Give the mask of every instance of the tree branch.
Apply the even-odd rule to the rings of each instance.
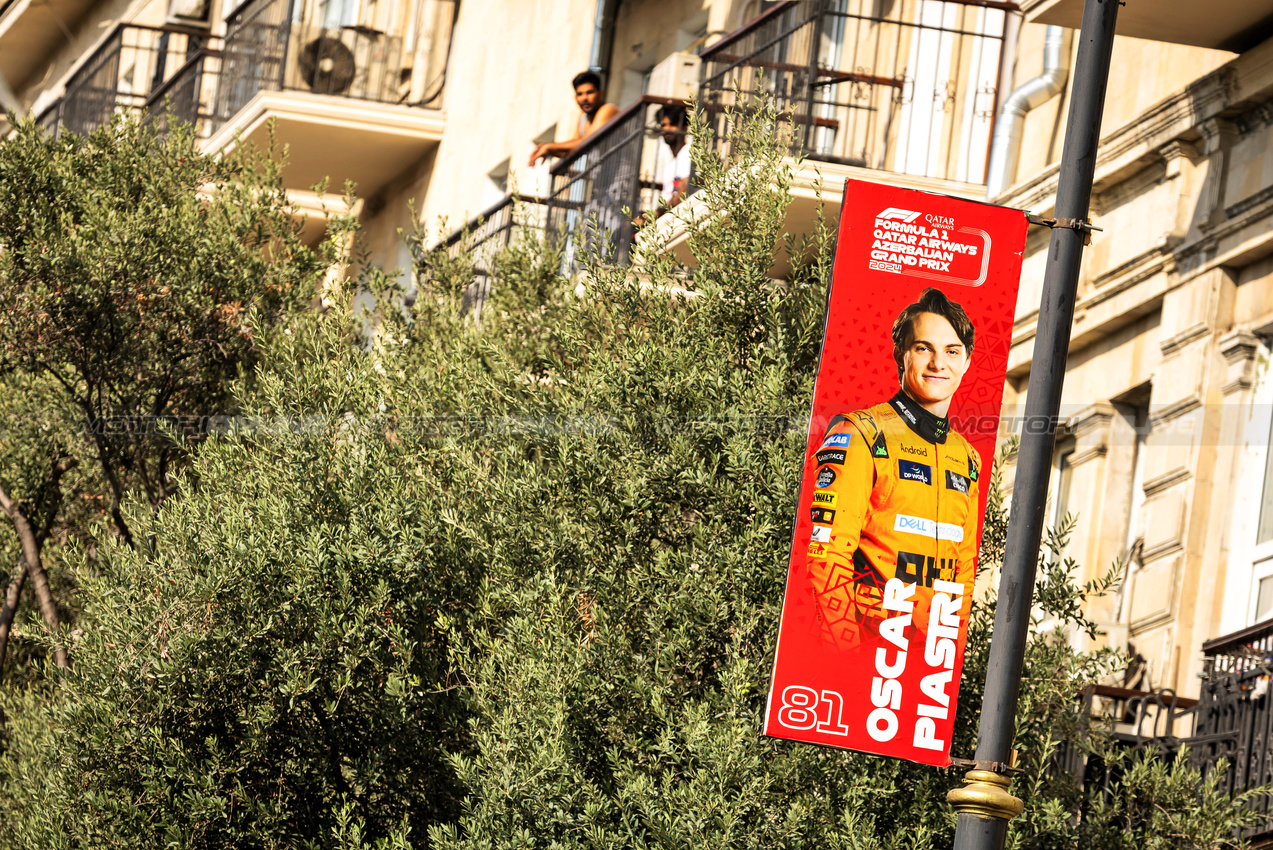
[[[31,576],[40,610],[46,624],[56,637],[60,627],[59,616],[53,599],[46,572],[43,567],[40,554],[40,547],[35,532],[20,506],[0,486],[0,510],[8,516],[16,531],[22,548],[23,557]],[[69,665],[66,649],[59,642],[54,649],[54,660],[60,668],[67,669]]]
[[[0,610],[0,680],[3,680],[4,666],[11,629],[28,573],[25,555],[19,558],[19,568],[12,578],[4,599],[3,606]]]

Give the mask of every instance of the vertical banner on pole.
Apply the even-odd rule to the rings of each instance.
[[[996,441],[1027,223],[1022,211],[850,179],[844,193],[822,353],[815,388],[779,637],[765,720],[765,735],[944,765],[950,763],[949,751],[990,470]]]

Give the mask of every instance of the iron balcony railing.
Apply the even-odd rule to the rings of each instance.
[[[208,138],[216,125],[215,117],[212,111],[215,92],[211,85],[216,79],[215,70],[219,67],[221,51],[205,48],[193,56],[165,83],[154,91],[148,99],[145,108],[145,120],[153,122],[161,133],[166,133],[174,120],[193,126],[197,138]]]
[[[728,111],[745,111],[763,91],[771,97],[790,132],[791,153],[811,159],[931,178],[974,183],[984,182],[1007,12],[1016,4],[991,0],[904,0],[882,5],[873,0],[801,0],[779,4],[757,20],[702,52],[702,75],[697,104],[722,156],[730,150]],[[580,255],[589,251],[625,263],[636,232],[624,209],[639,212],[655,207],[659,191],[654,179],[662,143],[654,132],[653,115],[659,104],[681,102],[646,95],[626,109],[554,166],[547,225],[564,240],[567,268],[578,268]]]
[[[393,4],[317,3],[313,0],[249,0],[227,16],[226,33],[218,48],[204,33],[180,28],[121,25],[85,60],[67,82],[65,95],[37,120],[53,133],[68,130],[83,134],[107,122],[117,110],[134,109],[165,127],[172,118],[195,124],[199,137],[214,135],[261,91],[301,91],[367,101],[440,108],[456,0],[414,0]]]
[[[474,261],[475,273],[482,276],[493,274],[495,256],[502,249],[512,244],[519,237],[529,231],[543,233],[546,222],[545,199],[534,196],[519,194],[509,194],[468,221],[462,228],[451,235],[441,246],[451,257],[456,257],[463,251],[471,251]]]
[[[1273,619],[1242,630],[1204,642],[1202,648],[1205,659],[1204,678],[1197,714],[1197,729],[1211,739],[1193,755],[1195,759],[1213,763],[1221,757],[1227,757],[1230,763],[1222,786],[1233,794],[1273,782],[1273,698],[1270,694],[1270,682],[1273,677]],[[1261,824],[1245,833],[1246,837],[1273,830],[1273,796],[1259,795],[1251,801],[1251,808],[1268,816]]]
[[[631,218],[642,212],[656,209],[661,196],[661,186],[656,180],[661,158],[671,155],[658,133],[654,117],[659,107],[666,105],[686,106],[683,100],[644,95],[579,145],[570,155],[559,160],[551,169],[552,185],[548,201],[547,229],[563,241],[566,266],[577,269],[582,253],[589,252],[625,263],[636,234]]]
[[[792,127],[791,150],[808,158],[918,176],[973,183],[984,182],[997,97],[1006,14],[1017,4],[992,0],[898,0],[889,4],[871,0],[803,0],[782,4],[747,27],[704,50],[699,103],[718,139],[728,139],[725,107],[743,108],[762,90],[772,96]]]
[[[1190,763],[1208,776],[1223,762],[1227,765],[1219,787],[1233,795],[1273,783],[1273,702],[1270,693],[1270,680],[1273,675],[1273,619],[1234,633],[1204,642],[1202,649],[1206,660],[1199,699],[1178,698],[1169,690],[1151,693],[1099,686],[1084,691],[1081,709],[1090,714],[1104,716],[1113,722],[1112,737],[1124,746],[1155,750],[1165,759],[1173,758],[1182,747],[1187,747]],[[1108,789],[1111,777],[1105,766],[1090,758],[1084,758],[1074,746],[1067,746],[1057,753],[1057,766],[1072,773],[1083,786],[1097,793]],[[1273,836],[1273,796],[1260,794],[1249,799],[1248,807],[1263,816],[1239,836],[1246,839]]]
[[[154,93],[164,88],[177,71],[204,48],[206,33],[177,27],[157,27],[123,24],[118,26],[78,67],[67,80],[64,94],[36,120],[53,135],[67,130],[84,135],[109,122],[117,111],[143,111]]]
[[[205,69],[204,75],[214,75],[213,133],[263,91],[299,91],[375,102],[437,108],[441,106],[447,57],[457,0],[423,0],[394,4],[318,4],[311,0],[249,0],[229,14],[218,67]]]
[[[469,252],[474,262],[474,281],[465,289],[461,309],[462,315],[472,312],[479,317],[490,291],[498,253],[520,239],[532,234],[542,238],[547,224],[548,209],[543,198],[519,194],[509,194],[473,218],[435,249],[446,252],[452,259],[464,252]]]

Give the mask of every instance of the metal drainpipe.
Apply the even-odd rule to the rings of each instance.
[[[987,200],[992,200],[1008,188],[1015,174],[1019,158],[1026,114],[1061,92],[1068,79],[1070,58],[1066,28],[1048,25],[1045,36],[1043,62],[1043,73],[1020,86],[1009,95],[1002,105],[994,131],[987,177]]]
[[[603,88],[609,88],[608,71],[608,61],[612,46],[614,31],[614,19],[619,0],[597,0],[596,11],[589,69],[602,77]]]

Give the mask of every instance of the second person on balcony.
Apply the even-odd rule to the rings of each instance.
[[[576,75],[572,81],[575,94],[575,100],[581,111],[574,135],[565,141],[542,143],[536,146],[528,162],[532,167],[545,157],[560,157],[568,155],[586,138],[594,133],[619,113],[617,107],[606,102],[599,75],[591,71],[585,71]]]

